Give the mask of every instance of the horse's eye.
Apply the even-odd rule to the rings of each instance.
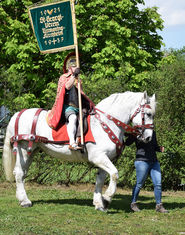
[[[147,116],[150,117],[153,115],[151,113],[147,113]]]

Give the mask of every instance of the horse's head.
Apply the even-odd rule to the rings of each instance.
[[[141,141],[146,143],[150,141],[151,141],[153,132],[154,124],[153,125],[155,112],[156,106],[156,102],[155,93],[152,97],[148,97],[146,91],[143,93],[143,97],[139,106],[134,113],[131,118],[133,125],[139,132],[140,133],[137,137],[137,139]]]

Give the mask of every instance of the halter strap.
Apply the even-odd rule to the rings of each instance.
[[[154,127],[154,125],[152,124],[145,124],[144,113],[145,115],[144,110],[144,108],[152,109],[150,105],[148,104],[142,104],[144,105],[140,105],[135,112],[131,117],[131,121],[133,120],[136,115],[140,112],[141,112],[142,124],[143,125],[136,125],[135,128],[140,129],[143,131],[145,129],[153,129]]]

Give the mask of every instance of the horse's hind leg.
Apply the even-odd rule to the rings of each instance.
[[[32,161],[32,157],[27,155],[27,150],[18,146],[18,150],[16,156],[16,162],[15,167],[13,173],[15,175],[16,185],[16,196],[19,201],[20,205],[23,207],[28,207],[32,206],[32,204],[30,200],[28,199],[24,186],[24,180],[27,174],[28,169]]]

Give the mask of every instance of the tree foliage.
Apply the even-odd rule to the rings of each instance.
[[[185,48],[184,48],[180,50],[171,50],[171,52],[165,53],[169,55],[167,55],[160,64],[158,69],[150,73],[149,82],[146,88],[152,93],[156,93],[158,102],[157,109],[157,114],[155,120],[156,127],[158,134],[158,138],[160,143],[165,146],[165,154],[160,154],[161,167],[163,174],[163,188],[170,188],[177,189],[180,184],[185,183],[185,136],[184,132],[185,124],[185,115],[184,117],[185,109],[185,53]]]
[[[147,70],[154,66],[161,57],[160,46],[161,48],[161,37],[156,33],[157,29],[162,29],[162,21],[155,8],[149,8],[141,12],[136,4],[144,2],[139,0],[137,1],[124,0],[120,1],[96,0],[92,1],[82,0],[77,4],[76,9],[78,22],[79,42],[80,49],[85,59],[84,61],[86,65],[94,70],[94,79],[102,79],[103,77],[124,78],[130,79],[135,78],[135,75],[139,73]]]
[[[145,3],[141,0],[115,0],[111,1],[107,0],[81,0],[76,2],[75,8],[76,12],[78,38],[80,54],[80,60],[83,80],[86,93],[93,94],[92,98],[98,101],[95,94],[99,94],[99,87],[104,87],[114,81],[119,85],[120,89],[127,88],[138,89],[145,79],[145,72],[155,66],[162,56],[160,49],[162,42],[162,38],[158,35],[157,30],[162,29],[162,21],[158,13],[156,8],[149,8],[145,10],[139,10],[138,3]],[[24,0],[20,1],[12,0],[2,0],[0,4],[0,44],[1,52],[0,56],[1,82],[2,92],[6,98],[0,102],[6,102],[12,111],[16,111],[22,107],[41,106],[49,109],[53,103],[56,90],[56,86],[58,78],[62,72],[62,65],[67,52],[43,55],[39,51],[38,46],[32,30],[28,14],[28,7],[39,2],[32,0]],[[105,95],[106,96],[112,93],[110,89]],[[46,3],[52,1],[44,1]]]

